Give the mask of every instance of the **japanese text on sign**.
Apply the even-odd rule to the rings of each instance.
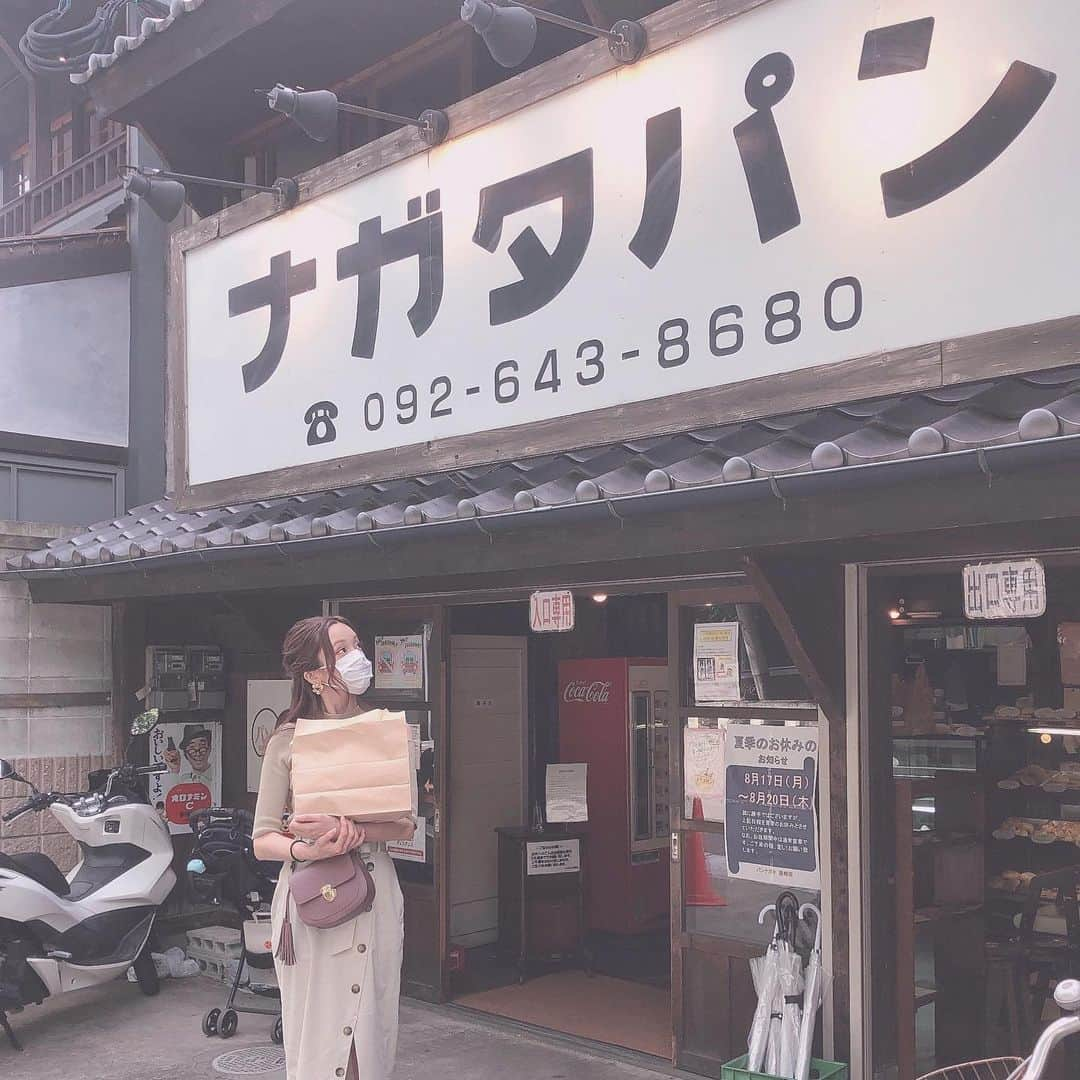
[[[580,841],[576,839],[569,840],[532,842],[527,844],[527,875],[534,876],[579,872],[581,867],[580,858]]]
[[[1059,210],[1073,201],[1074,177],[1058,148],[1080,107],[1080,80],[1072,78],[1080,8],[1047,0],[953,0],[914,7],[908,0],[808,0],[767,5],[645,57],[631,70],[602,75],[259,223],[190,250],[185,258],[187,481],[194,485],[548,420],[1074,313],[1079,223]],[[1030,271],[1021,290],[1013,274],[984,272],[1001,264],[1000,251]],[[936,274],[925,274],[927,252],[933,252]]]
[[[963,578],[965,616],[970,619],[1008,619],[1041,617],[1045,613],[1047,600],[1044,568],[1040,560],[1025,559],[964,566]]]
[[[820,889],[816,804],[818,733],[816,725],[785,728],[730,724],[727,734],[726,802],[726,848],[729,876],[813,890]]]
[[[530,625],[533,632],[564,632],[573,630],[575,623],[574,595],[568,589],[559,591],[537,592],[533,593],[530,602]]]

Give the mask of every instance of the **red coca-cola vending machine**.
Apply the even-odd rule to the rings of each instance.
[[[588,873],[587,928],[629,935],[662,925],[669,913],[669,888],[668,701],[666,660],[619,658],[563,661],[559,666],[559,746],[561,763],[587,763],[588,835]]]

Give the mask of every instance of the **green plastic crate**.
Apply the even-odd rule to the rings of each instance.
[[[748,1055],[743,1056],[723,1065],[721,1074],[722,1080],[778,1080],[770,1074],[750,1071],[747,1067]],[[812,1080],[848,1080],[849,1074],[848,1064],[812,1059],[810,1076]]]

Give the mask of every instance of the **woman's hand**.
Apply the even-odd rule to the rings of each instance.
[[[313,843],[302,848],[304,854],[301,861],[315,861],[333,857],[354,850],[364,843],[366,838],[365,830],[346,818],[337,818],[335,826],[331,830],[320,835]]]
[[[288,821],[288,831],[295,837],[310,840],[316,840],[322,835],[338,828],[338,818],[327,814],[297,814],[290,817]]]

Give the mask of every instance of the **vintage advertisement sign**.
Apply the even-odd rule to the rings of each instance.
[[[221,723],[196,721],[191,722],[161,723],[150,734],[150,763],[166,763],[167,772],[149,777],[149,792],[151,802],[168,825],[171,834],[190,832],[189,817],[194,811],[221,805]]]
[[[556,591],[538,591],[533,593],[530,599],[530,625],[533,632],[567,632],[574,629],[575,621],[575,607],[573,594],[569,589]]]
[[[566,840],[530,842],[526,844],[527,855],[527,876],[539,876],[579,872],[581,867],[580,856],[580,841],[575,838]]]
[[[457,464],[505,458],[514,441],[475,435],[564,419],[565,445],[586,446],[596,429],[571,422],[578,415],[1075,314],[1080,217],[1065,211],[1074,205],[1080,7],[1055,0],[880,0],[775,0],[475,129],[447,141],[246,227],[182,252],[186,482],[194,488],[247,477],[246,493],[303,486],[295,468],[383,453],[366,477],[396,474],[401,448],[452,445]]]
[[[816,797],[818,757],[818,731],[816,726],[789,727],[729,724],[726,741],[726,854],[729,876],[792,888],[820,891]]]
[[[1045,613],[1047,598],[1044,567],[1039,559],[1030,558],[966,565],[963,572],[965,616],[969,619],[996,620],[1040,617]]]

